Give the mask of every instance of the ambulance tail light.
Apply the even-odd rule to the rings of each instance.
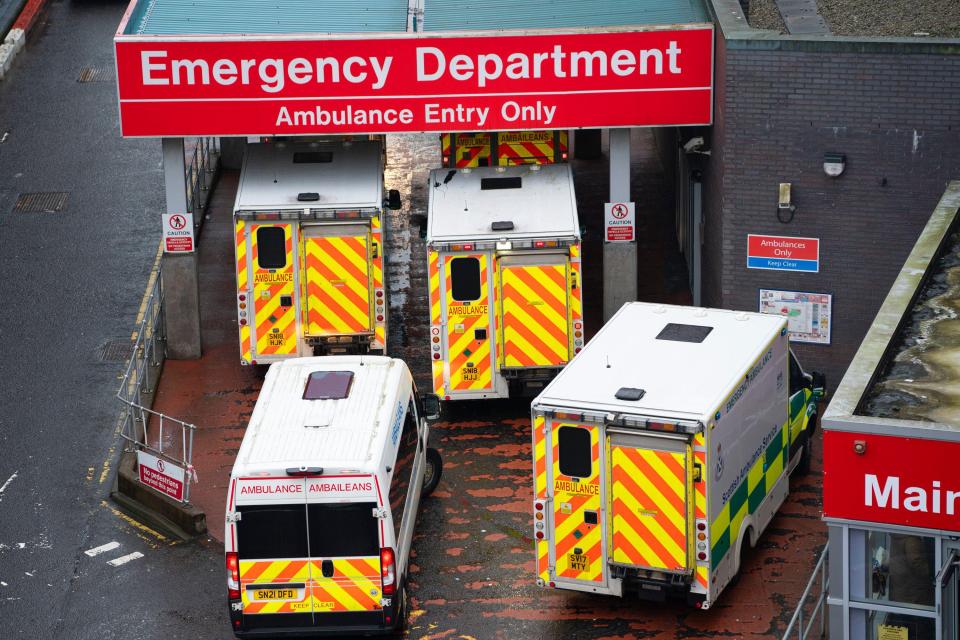
[[[395,554],[393,548],[382,548],[380,552],[382,591],[383,595],[388,596],[395,595],[396,590]]]
[[[561,160],[565,160],[564,161],[568,160],[569,155],[568,152],[564,151],[565,152],[561,152]]]
[[[226,563],[228,594],[229,600],[235,600],[240,599],[239,561],[237,552],[226,552]]]
[[[695,524],[696,532],[696,541],[697,557],[700,562],[707,562],[707,552],[709,548],[708,531],[707,521],[704,519],[697,519]]]

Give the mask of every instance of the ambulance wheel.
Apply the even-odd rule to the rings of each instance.
[[[434,448],[428,447],[426,453],[425,465],[423,483],[421,493],[423,497],[429,496],[439,484],[442,474],[442,459],[438,451]]]
[[[401,635],[407,623],[408,607],[408,596],[406,586],[401,589],[399,605],[397,612],[396,625],[394,628],[394,632]]]

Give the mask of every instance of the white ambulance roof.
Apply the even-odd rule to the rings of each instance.
[[[481,167],[468,170],[438,169],[431,172],[429,180],[430,200],[427,241],[448,241],[511,238],[579,238],[580,234],[571,169],[567,164],[509,166],[505,167]],[[502,181],[519,177],[521,188],[480,189],[483,179]],[[514,223],[513,231],[492,231],[491,223],[509,221]]]
[[[263,472],[282,473],[289,467],[318,466],[333,469],[345,468],[374,473],[379,463],[377,457],[384,449],[389,432],[397,416],[398,403],[407,402],[412,385],[410,373],[403,361],[386,357],[362,356],[331,356],[289,359],[272,365],[267,373],[234,465],[233,476],[240,477]],[[346,399],[303,400],[305,386],[311,372],[346,371],[354,373],[352,382]]]
[[[780,335],[786,321],[780,316],[724,310],[633,302],[623,306],[584,348],[536,398],[533,403],[607,412],[649,413],[655,415],[688,414],[687,419],[697,419],[712,413],[737,381],[771,342]],[[670,323],[713,328],[701,343],[658,339],[657,335]],[[643,389],[646,393],[639,401],[617,400],[614,395],[622,386]]]
[[[266,210],[282,208],[381,208],[383,196],[381,145],[380,141],[363,140],[348,142],[325,142],[315,143],[287,142],[248,144],[238,191],[236,210]],[[310,202],[297,201],[298,193],[319,193],[319,200]],[[298,155],[297,159],[308,160],[329,159],[329,162],[294,162],[295,154],[311,154],[315,156]]]

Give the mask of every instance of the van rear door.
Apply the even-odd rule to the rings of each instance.
[[[293,223],[252,223],[245,226],[249,231],[248,245],[253,276],[248,283],[248,293],[252,298],[253,314],[249,321],[252,333],[251,350],[253,359],[271,361],[285,356],[297,356],[299,323],[296,309],[296,297],[294,273],[295,254]]]
[[[471,253],[442,254],[442,288],[445,292],[442,320],[446,327],[445,343],[447,364],[444,381],[448,396],[478,397],[494,389],[493,315],[490,311],[490,253]]]
[[[600,426],[558,418],[552,418],[547,446],[552,450],[547,495],[552,501],[549,537],[551,545],[550,553],[555,569],[556,583],[578,588],[606,588],[608,580],[604,549],[602,492],[603,462],[600,452]]]
[[[307,517],[309,525],[311,592],[315,624],[319,626],[356,625],[378,625],[383,623],[380,557],[389,520],[389,509],[384,511],[379,501],[375,480],[371,475],[307,477]],[[377,518],[379,512],[385,518]]]
[[[654,436],[610,429],[607,444],[610,473],[608,530],[611,562],[616,565],[685,574],[691,566],[692,504],[692,477],[688,470],[692,469],[692,449],[685,437]]]
[[[569,261],[567,254],[555,254],[511,256],[500,258],[498,273],[499,277],[501,324],[500,348],[502,368],[515,368],[561,366],[570,360],[570,321]]]
[[[246,479],[240,478],[237,487],[237,511],[239,518],[236,525],[241,595],[245,625],[251,628],[306,626],[313,624],[310,587],[311,579],[305,481],[299,478],[283,479]]]
[[[372,252],[369,226],[357,224],[320,224],[303,226],[303,276],[305,284],[306,310],[306,336],[316,337],[367,334],[373,332],[372,287],[370,280]]]

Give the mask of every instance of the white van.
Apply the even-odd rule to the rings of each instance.
[[[435,396],[419,397],[407,366],[402,360],[372,356],[337,356],[290,359],[272,365],[268,372],[233,468],[227,496],[225,542],[230,621],[237,637],[391,633],[405,621],[405,585],[411,542],[421,496],[428,495],[438,484],[443,469],[438,451],[428,448],[428,418],[437,418],[439,401]]]

